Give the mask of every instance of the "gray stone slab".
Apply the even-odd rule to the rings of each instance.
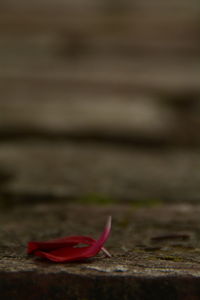
[[[71,142],[46,142],[38,141],[34,142],[30,140],[29,142],[9,142],[1,143],[0,153],[1,181],[0,191],[2,196],[1,202],[5,202],[9,200],[24,201],[29,204],[33,200],[61,200],[74,199],[81,200],[96,201],[96,197],[109,202],[122,201],[163,202],[161,201],[182,202],[189,201],[197,203],[200,198],[200,177],[199,173],[200,161],[200,153],[198,149],[194,150],[188,149],[158,149],[154,148],[150,149],[118,146],[110,144],[98,144]]]
[[[157,140],[162,139],[167,141],[173,130],[176,125],[176,119],[172,110],[164,106],[158,101],[154,97],[141,95],[135,95],[131,97],[119,95],[109,95],[93,93],[69,92],[66,87],[63,89],[55,84],[49,88],[45,87],[42,91],[37,88],[25,86],[19,86],[12,90],[6,89],[3,92],[4,98],[0,102],[0,135],[4,137],[11,135],[23,136],[23,134],[51,136],[81,136],[88,135],[109,137],[126,137],[130,139],[140,136],[148,139]]]
[[[166,93],[161,97],[157,94],[135,92],[126,94],[127,86],[124,91],[120,93],[108,91],[113,85],[107,84],[107,91],[97,92],[101,87],[97,85],[95,88],[90,90],[89,84],[81,84],[76,86],[75,81],[69,89],[62,80],[58,82],[54,79],[50,80],[28,81],[15,78],[10,84],[12,88],[9,88],[9,80],[5,82],[3,78],[0,84],[2,96],[0,103],[0,138],[8,139],[13,138],[23,139],[24,137],[33,138],[55,139],[63,138],[109,140],[114,140],[122,143],[126,141],[130,143],[184,145],[200,145],[199,133],[200,127],[200,103],[198,94],[193,90],[188,94],[183,91],[180,94],[175,92],[170,95]],[[117,82],[113,86],[120,88]]]
[[[200,267],[199,255],[200,251],[199,232],[200,232],[199,219],[200,207],[187,205],[147,207],[124,206],[50,205],[39,204],[35,206],[20,206],[1,211],[0,216],[0,293],[2,299],[78,299],[125,299],[199,299]],[[74,234],[87,235],[98,238],[104,226],[105,220],[110,213],[113,217],[112,233],[106,246],[112,254],[112,259],[105,258],[102,254],[83,262],[59,264],[52,263],[26,255],[26,243],[31,240],[45,240]]]

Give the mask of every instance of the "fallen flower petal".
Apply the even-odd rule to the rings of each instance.
[[[84,244],[92,245],[95,241],[94,239],[89,237],[83,236],[69,236],[71,237],[67,237],[53,240],[45,242],[29,242],[28,245],[28,251],[27,249],[28,254],[33,254],[35,251],[40,250],[48,251],[57,249],[65,247],[72,247],[77,245],[81,243]]]
[[[48,259],[55,262],[65,262],[81,260],[89,258],[95,256],[98,252],[102,250],[109,257],[111,256],[107,250],[103,246],[110,234],[111,228],[111,217],[109,217],[105,228],[102,234],[98,240],[96,240],[90,237],[84,236],[72,236],[54,240],[45,242],[29,242],[27,251],[29,255],[30,254]],[[90,246],[78,247],[74,247],[80,244],[85,244]]]

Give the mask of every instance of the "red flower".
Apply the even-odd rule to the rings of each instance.
[[[107,250],[103,246],[110,234],[111,228],[111,217],[109,217],[106,225],[104,230],[102,234],[98,240],[96,240],[90,237],[84,236],[72,236],[54,240],[45,242],[29,242],[27,252],[36,256],[42,257],[55,262],[65,262],[81,260],[89,258],[95,256],[98,252],[102,250],[107,256],[111,256]],[[74,247],[80,244],[85,244],[90,246],[78,247]]]

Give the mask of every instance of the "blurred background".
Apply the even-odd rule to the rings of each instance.
[[[1,0],[0,7],[0,201],[4,203],[21,202],[71,200],[75,201],[107,203],[120,201],[150,204],[166,201],[171,202],[198,201],[200,197],[200,25],[200,4],[198,0],[78,0],[17,0]]]

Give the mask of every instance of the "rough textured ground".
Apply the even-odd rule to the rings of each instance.
[[[130,206],[113,206],[47,205],[42,204],[34,206],[14,207],[0,212],[0,291],[2,299],[57,299],[162,299],[199,299],[200,287],[200,227],[199,220],[200,206],[181,205],[177,206],[155,206],[150,208]],[[26,255],[26,243],[31,240],[47,240],[53,238],[76,234],[90,235],[97,238],[101,232],[106,219],[110,213],[113,217],[113,227],[111,236],[106,246],[112,254],[112,258],[108,259],[101,254],[87,261],[83,262],[60,264],[51,263]]]

